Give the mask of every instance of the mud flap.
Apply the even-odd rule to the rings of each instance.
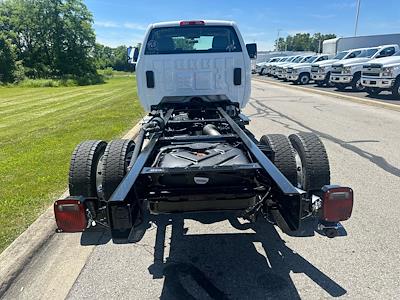
[[[133,205],[121,202],[123,203],[114,204],[108,206],[108,216],[110,224],[111,232],[111,236],[114,243],[124,243],[128,242],[129,235],[139,215],[139,209],[137,205]]]

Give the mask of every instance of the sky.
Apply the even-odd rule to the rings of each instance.
[[[327,33],[334,33],[338,36],[354,36],[354,30],[357,0],[277,0],[271,1],[254,0],[250,1],[240,0],[221,1],[217,0],[187,0],[183,1],[165,0],[130,1],[124,0],[84,0],[89,9],[93,13],[97,42],[113,47],[120,45],[133,46],[142,41],[147,25],[154,22],[177,20],[198,20],[213,19],[232,20],[236,22],[246,42],[257,42],[259,50],[273,50],[275,41],[278,35],[282,37],[300,32],[306,32],[312,34],[316,32]],[[361,0],[358,28],[358,35],[382,34],[387,33],[400,33],[400,0]]]

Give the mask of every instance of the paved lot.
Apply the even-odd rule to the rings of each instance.
[[[328,239],[317,234],[306,237],[289,237],[270,225],[259,223],[252,225],[239,223],[237,219],[221,220],[219,215],[195,220],[171,220],[162,217],[150,224],[142,240],[136,244],[118,245],[110,243],[107,235],[100,233],[80,235],[55,235],[52,240],[32,262],[6,295],[6,299],[64,298],[141,299],[316,299],[338,297],[356,299],[398,299],[400,292],[400,257],[399,220],[400,202],[398,197],[400,182],[400,113],[395,111],[280,87],[260,82],[254,82],[251,102],[244,111],[253,120],[250,128],[258,137],[266,133],[281,133],[288,134],[299,131],[314,131],[324,140],[331,163],[332,182],[352,186],[356,194],[353,218],[344,223],[346,233],[335,239]]]
[[[385,103],[389,103],[393,104],[400,105],[400,99],[395,98],[389,91],[382,91],[379,95],[373,96],[368,95],[368,93],[364,92],[352,92],[351,87],[347,87],[346,90],[342,91],[337,90],[335,87],[318,87],[316,84],[312,83],[311,84],[305,85],[300,87],[308,88],[314,90],[318,90],[322,91],[333,92],[339,94],[366,99],[373,100]],[[271,77],[265,76],[253,75],[255,79],[262,80],[276,82],[291,86],[295,85],[291,82],[285,82],[282,80]]]

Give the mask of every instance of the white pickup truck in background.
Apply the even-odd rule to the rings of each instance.
[[[312,64],[326,60],[329,58],[329,55],[323,54],[319,55],[316,55],[309,58],[304,62],[287,68],[287,74],[286,79],[295,83],[296,84],[300,84],[304,85],[309,83],[311,78],[311,68]]]
[[[331,59],[317,63],[312,64],[311,69],[311,79],[319,86],[331,86],[330,79],[331,72],[333,64],[341,60],[351,59],[356,57],[361,54],[361,53],[364,48],[359,49],[353,49],[340,52],[334,57]]]
[[[290,66],[290,65],[294,64],[301,59],[301,55],[295,55],[290,60],[283,62],[285,63],[280,64],[275,67],[275,72],[274,76],[277,78],[282,79],[287,76],[285,74],[283,71],[286,66]]]
[[[295,55],[297,56],[293,56],[290,60],[278,65],[276,68],[275,73],[275,77],[281,79],[286,79],[286,75],[284,72],[284,68],[287,66],[291,66],[291,65],[296,63],[302,59],[302,56],[300,55]]]
[[[361,72],[365,63],[371,60],[378,58],[386,57],[390,56],[399,51],[399,45],[384,45],[377,47],[373,47],[363,50],[362,53],[355,58],[346,60],[346,62],[340,63],[334,63],[332,66],[330,80],[335,86],[339,90],[344,90],[346,87],[351,86],[353,91],[360,91],[364,90],[361,79]]]
[[[256,66],[256,73],[258,73],[260,75],[267,75],[267,70],[269,65],[273,63],[277,62],[283,58],[281,57],[273,57],[264,62],[258,63]]]
[[[383,58],[376,59],[372,62],[363,65],[361,80],[366,92],[371,95],[378,95],[382,91],[386,90],[391,92],[396,98],[400,99],[400,51],[392,56]]]
[[[283,79],[284,81],[288,81],[287,77],[288,75],[288,69],[290,69],[295,66],[300,64],[307,63],[308,59],[309,59],[313,56],[311,55],[304,55],[300,56],[292,62],[281,66],[282,70],[280,79]]]
[[[269,76],[274,76],[275,70],[276,70],[276,66],[289,62],[293,59],[293,56],[285,56],[287,57],[283,57],[279,60],[268,65],[267,67],[266,74]]]

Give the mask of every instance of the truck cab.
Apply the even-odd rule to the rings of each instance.
[[[351,86],[353,91],[360,91],[364,90],[361,80],[361,72],[365,63],[372,60],[379,58],[391,56],[396,53],[399,49],[399,45],[384,45],[377,47],[373,47],[365,49],[355,58],[349,59],[342,63],[333,63],[330,80],[339,90],[344,90],[347,86]]]
[[[306,60],[301,63],[288,68],[287,76],[287,80],[292,81],[297,84],[307,84],[310,82],[311,76],[311,67],[313,63],[321,62],[329,59],[329,55],[325,54],[320,54],[322,55],[315,55],[310,57]]]
[[[256,58],[256,49],[255,44],[245,44],[235,23],[227,21],[176,21],[172,22],[155,23],[149,26],[145,35],[144,42],[136,59],[137,63],[136,69],[139,99],[146,110],[150,111],[152,107],[161,103],[182,103],[196,95],[204,101],[220,101],[224,99],[239,103],[239,107],[244,107],[250,98],[251,68],[250,58]]]
[[[369,62],[363,65],[362,74],[361,78],[362,84],[365,88],[366,92],[371,95],[378,95],[382,91],[386,90],[391,91],[393,95],[398,99],[400,99],[400,51],[394,54],[393,56],[375,59],[373,62]]]

